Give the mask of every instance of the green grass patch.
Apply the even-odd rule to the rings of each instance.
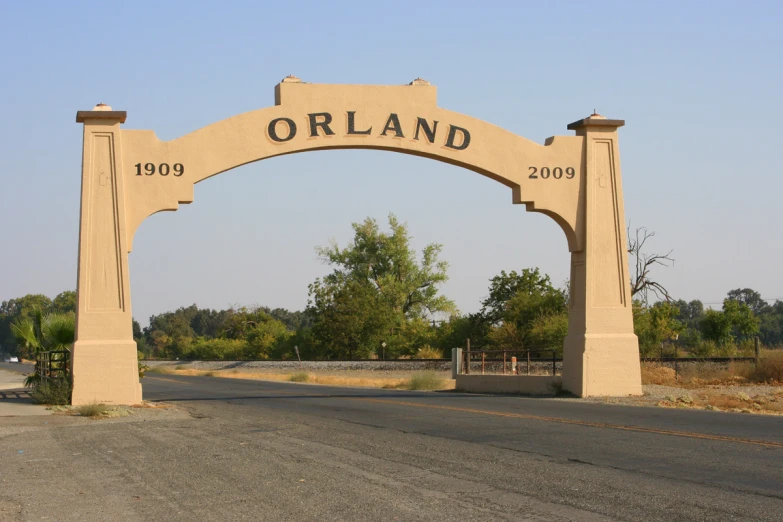
[[[425,371],[423,372],[419,372],[415,374],[410,378],[405,387],[410,390],[437,390],[445,387],[445,380],[436,373],[432,371]]]
[[[306,372],[296,372],[298,373],[291,374],[288,379],[289,381],[294,382],[308,382],[310,379],[310,375]]]

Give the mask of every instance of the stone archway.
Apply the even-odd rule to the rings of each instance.
[[[137,371],[136,345],[133,339],[128,261],[134,235],[141,222],[152,214],[192,202],[195,183],[238,166],[271,157],[312,150],[366,148],[417,155],[464,167],[510,187],[514,204],[525,204],[527,211],[542,212],[555,220],[565,233],[571,257],[571,296],[568,334],[564,347],[563,387],[579,396],[641,394],[638,342],[633,330],[617,131],[625,122],[595,115],[567,125],[576,135],[549,137],[543,146],[480,120],[436,107],[436,88],[422,79],[400,86],[308,84],[290,76],[275,87],[275,105],[227,118],[174,140],[161,142],[152,131],[121,129],[127,114],[104,105],[77,113],[76,121],[84,124],[81,213],[77,291],[78,297],[76,341],[73,350],[74,404],[95,403],[138,404],[142,397]]]

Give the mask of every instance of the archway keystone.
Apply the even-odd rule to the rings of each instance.
[[[402,86],[308,84],[290,76],[275,87],[275,105],[224,119],[172,141],[160,141],[152,131],[122,129],[127,114],[101,104],[90,111],[78,111],[76,120],[84,125],[81,216],[77,291],[78,297],[76,341],[73,348],[74,404],[95,403],[135,404],[141,401],[131,314],[128,259],[137,227],[150,215],[192,202],[195,183],[245,164],[276,156],[313,150],[367,148],[422,156],[469,169],[510,187],[513,202],[552,217],[564,231],[571,256],[571,292],[569,331],[564,348],[563,387],[579,396],[641,394],[638,342],[633,330],[617,132],[624,122],[593,115],[568,126],[577,135],[550,137],[543,146],[480,120],[437,107],[435,87],[420,79]]]

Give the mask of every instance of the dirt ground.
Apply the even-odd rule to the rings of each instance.
[[[585,401],[627,405],[710,410],[760,414],[783,415],[783,385],[726,385],[708,385],[697,387],[692,386],[682,387],[669,385],[643,384],[643,396],[633,397],[592,398],[580,399]]]

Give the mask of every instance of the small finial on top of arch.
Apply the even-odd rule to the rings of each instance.
[[[98,103],[98,104],[94,106],[93,111],[112,111],[112,107],[108,105],[103,103]]]
[[[281,80],[281,83],[302,83],[301,79],[291,74],[289,74],[289,75]]]
[[[589,117],[589,118],[600,119],[606,119],[605,117],[597,113],[596,109],[595,108],[593,112]]]
[[[409,83],[409,85],[414,86],[418,86],[420,85],[427,86],[431,85],[430,82],[419,77],[416,78],[416,79]]]

